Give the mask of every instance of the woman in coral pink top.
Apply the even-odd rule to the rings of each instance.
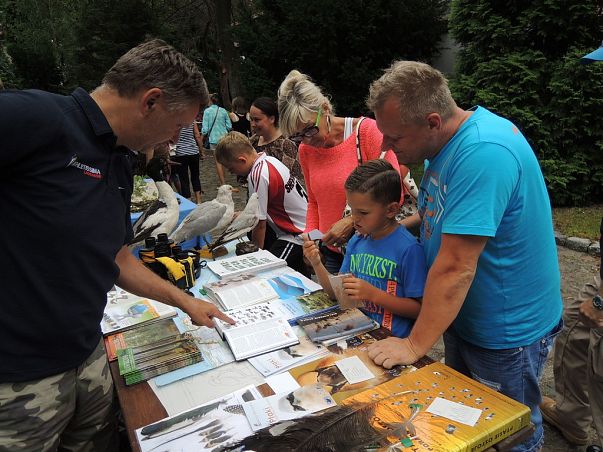
[[[339,247],[351,237],[354,229],[351,217],[341,218],[346,205],[344,184],[347,177],[360,163],[381,157],[382,135],[377,128],[375,121],[369,118],[347,118],[336,116],[330,101],[308,77],[296,70],[292,70],[280,86],[278,94],[278,106],[282,133],[294,141],[300,143],[298,156],[305,178],[308,196],[308,206],[305,232],[317,229],[324,233],[321,251],[325,259],[325,266],[330,273],[338,273],[343,257]],[[399,167],[395,154],[389,149],[383,157],[395,167]]]

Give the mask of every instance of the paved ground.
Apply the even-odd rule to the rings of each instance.
[[[578,252],[562,247],[558,247],[559,259],[562,277],[562,291],[564,302],[575,296],[584,283],[590,280],[598,269],[598,259],[584,253]],[[206,158],[201,164],[201,179],[204,192],[203,200],[211,200],[216,196],[217,180],[213,155],[208,153]],[[556,452],[583,451],[585,447],[572,447],[554,428],[550,427],[545,423],[545,452]],[[554,396],[554,381],[552,365],[552,357],[547,363],[541,387],[545,395]],[[240,210],[244,205],[246,194],[245,189],[241,188],[240,192],[232,194],[236,208]],[[441,359],[443,355],[443,346],[440,340],[429,355],[436,359]],[[238,187],[234,176],[226,174],[226,182]],[[591,432],[592,443],[595,443],[596,435],[593,428]]]

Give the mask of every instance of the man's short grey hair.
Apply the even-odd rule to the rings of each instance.
[[[143,90],[154,88],[161,88],[168,109],[174,110],[194,104],[205,106],[208,102],[208,92],[205,80],[202,74],[193,62],[162,40],[154,39],[143,43],[133,48],[118,59],[105,75],[102,81],[103,85],[116,90],[121,97],[131,97]]]
[[[381,108],[388,99],[397,99],[400,103],[400,109],[401,119],[403,123],[419,122],[431,113],[437,113],[445,120],[451,117],[456,106],[449,89],[447,80],[441,72],[427,64],[413,61],[396,61],[386,70],[382,76],[370,85],[367,103],[368,108],[373,111]]]
[[[279,87],[277,103],[278,106],[280,127],[282,133],[286,136],[290,136],[297,132],[300,125],[308,123],[312,118],[312,114],[317,114],[320,108],[326,105],[330,112],[334,113],[331,103],[318,86],[306,75],[296,70],[292,70],[286,77]]]

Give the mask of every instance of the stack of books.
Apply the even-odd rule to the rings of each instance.
[[[130,385],[145,381],[151,378],[189,365],[201,362],[203,358],[194,338],[188,332],[177,336],[161,339],[149,344],[117,350],[117,356],[120,375],[124,377],[126,385]]]

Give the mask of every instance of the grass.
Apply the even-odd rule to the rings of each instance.
[[[589,207],[565,207],[553,208],[553,220],[555,229],[568,236],[587,238],[593,240],[598,240],[600,235],[600,226],[603,215],[603,205],[594,205]],[[410,165],[411,174],[418,185],[420,183],[423,172],[423,164]]]
[[[600,226],[603,215],[603,205],[596,205],[588,207],[575,207],[553,208],[553,220],[555,229],[567,236],[581,237],[593,240],[598,240],[600,235]]]

